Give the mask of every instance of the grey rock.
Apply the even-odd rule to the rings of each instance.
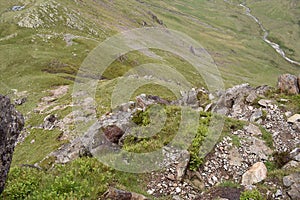
[[[230,150],[229,153],[229,164],[235,166],[241,166],[242,164],[243,159],[239,153],[237,148],[234,148]]]
[[[267,107],[272,103],[272,100],[262,99],[258,101],[258,103],[260,106]]]
[[[208,97],[209,97],[209,100],[214,100],[215,98],[215,96],[214,95],[210,93]]]
[[[244,106],[244,101],[245,97],[249,95],[250,92],[254,90],[254,89],[249,86],[249,84],[241,84],[243,85],[238,85],[225,91],[226,92],[219,92],[218,97],[219,95],[219,98],[216,103],[216,105],[213,110],[213,112],[215,112],[219,114],[225,115],[229,114],[230,109],[234,109],[234,114],[237,115],[241,112]]]
[[[262,133],[260,129],[258,129],[260,128],[252,124],[248,124],[250,125],[244,127],[245,131],[252,135],[257,136],[263,135],[262,134]]]
[[[154,104],[164,104],[166,105],[170,103],[169,101],[168,103],[168,101],[157,96],[142,94],[136,97],[137,106],[143,109],[144,110],[146,110],[147,107]]]
[[[16,142],[21,131],[24,126],[24,119],[22,115],[18,112],[16,111],[14,106],[11,104],[10,99],[4,96],[0,95],[0,195],[4,189],[5,183],[10,167]]]
[[[271,155],[273,152],[265,143],[264,141],[255,137],[247,137],[248,142],[251,144],[249,148],[249,153],[257,155],[260,160],[267,160],[269,155]]]
[[[289,154],[290,157],[295,160],[300,162],[300,160],[298,160],[300,155],[300,148],[296,148],[292,150]]]
[[[227,115],[229,113],[229,109],[225,107],[221,108],[214,109],[214,112],[221,115]]]
[[[300,153],[293,158],[293,159],[299,162],[300,162]]]
[[[205,107],[204,112],[208,112],[212,107],[212,103],[209,104]]]
[[[176,167],[177,176],[176,177],[177,180],[180,181],[182,180],[186,172],[190,159],[190,153],[186,150],[185,150],[181,152],[181,154],[180,158]]]
[[[247,97],[246,100],[248,103],[252,103],[258,98],[255,92],[251,92]]]
[[[300,166],[300,162],[298,162],[293,160],[289,162],[282,167],[284,169],[299,168]]]
[[[200,103],[198,99],[198,93],[201,94],[206,94],[206,92],[202,90],[197,90],[193,88],[194,89],[192,89],[188,91],[181,91],[181,98],[178,100],[172,102],[172,104],[184,106],[188,106],[194,108],[199,108]],[[202,101],[205,101],[205,99],[202,99]],[[203,105],[204,107],[204,104]]]
[[[24,104],[27,100],[27,98],[26,97],[22,97],[24,98],[16,99],[14,103],[16,104],[14,105],[20,105]]]
[[[250,122],[255,122],[263,116],[261,115],[263,115],[261,110],[259,109],[258,109],[251,115],[250,120]]]
[[[287,192],[288,196],[292,199],[290,200],[299,200],[300,198],[300,186],[299,181],[298,179],[298,183],[293,184],[291,187],[291,189]]]
[[[282,191],[278,189],[275,194],[275,197],[281,197],[283,195]]]
[[[300,178],[300,173],[293,173],[295,174],[291,174],[287,176],[283,177],[283,184],[285,187],[289,187],[293,184],[297,182],[299,182]]]
[[[55,125],[58,120],[57,116],[53,114],[51,114],[49,115],[44,118],[44,122],[42,126],[43,129],[48,130],[52,130],[55,126]]]
[[[175,200],[182,200],[182,198],[180,196],[176,195],[175,197],[174,195],[172,199]]]

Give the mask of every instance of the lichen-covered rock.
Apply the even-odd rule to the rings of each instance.
[[[5,182],[9,171],[16,142],[19,135],[24,125],[24,119],[22,115],[15,110],[14,105],[11,104],[10,99],[4,96],[0,95],[0,194],[4,190]]]
[[[278,89],[282,92],[290,94],[299,94],[299,90],[298,79],[296,76],[289,74],[284,74],[280,76],[279,75],[278,82]]]

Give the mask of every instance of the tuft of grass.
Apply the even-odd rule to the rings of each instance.
[[[44,158],[50,153],[55,150],[67,141],[59,141],[58,138],[60,137],[61,133],[60,131],[55,129],[51,131],[39,129],[32,129],[28,131],[30,131],[30,135],[27,137],[23,143],[17,145],[15,149],[14,155],[13,157],[12,166],[14,166],[22,164],[33,164],[40,161]]]
[[[225,182],[221,182],[218,186],[220,187],[235,188],[241,188],[241,185],[238,183],[231,181],[223,181]]]
[[[237,135],[233,135],[231,136],[232,142],[232,144],[236,147],[240,147],[241,146],[240,139]]]
[[[262,133],[262,138],[265,142],[267,146],[271,149],[274,149],[273,139],[272,134],[262,127],[260,127],[260,129]]]

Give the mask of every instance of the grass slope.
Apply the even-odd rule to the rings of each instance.
[[[27,91],[29,95],[26,103],[17,109],[28,116],[25,126],[36,126],[40,124],[45,116],[32,112],[42,97],[46,95],[43,91],[58,85],[71,85],[81,64],[85,58],[98,44],[116,33],[134,28],[141,27],[143,23],[149,26],[160,26],[153,15],[163,22],[166,27],[183,32],[199,42],[211,55],[218,67],[227,87],[240,83],[248,82],[254,85],[268,84],[275,86],[277,75],[288,72],[295,74],[300,74],[300,67],[289,64],[261,39],[262,34],[257,24],[245,14],[243,9],[236,5],[240,2],[235,0],[233,5],[220,0],[213,1],[209,0],[148,0],[140,1],[134,0],[96,1],[88,0],[84,1],[70,0],[13,0],[0,2],[0,93],[15,97],[12,90]],[[63,171],[55,170],[46,175],[42,172],[19,169],[19,164],[32,164],[42,159],[50,152],[63,143],[57,139],[61,133],[57,130],[51,131],[45,131],[38,129],[28,129],[31,133],[24,143],[16,147],[13,163],[13,173],[19,174],[20,181],[31,176],[38,177],[43,175],[45,178],[37,191],[42,191],[54,182],[60,183],[64,181],[71,186],[69,191],[62,191],[62,196],[71,193],[76,198],[81,198],[81,194],[99,197],[106,187],[90,190],[91,194],[85,194],[87,188],[95,184],[102,184],[93,179],[88,183],[84,182],[80,185],[74,185],[72,181],[79,180],[70,175],[68,181],[59,179],[65,176],[70,167],[78,167],[78,162],[91,163],[104,170],[91,160],[78,161],[65,167]],[[295,0],[282,1],[278,0],[268,0],[264,1],[246,0],[247,4],[270,32],[270,39],[281,44],[290,56],[296,60],[300,60],[299,34],[300,30],[299,21],[299,2]],[[164,60],[158,60],[147,56],[142,52],[131,52],[125,55],[126,60],[117,59],[104,74],[107,79],[100,82],[97,90],[98,116],[110,110],[110,96],[118,80],[118,76],[122,76],[128,70],[142,64],[151,63],[165,64],[176,69],[197,87],[204,86],[202,79],[187,62],[176,56],[164,51],[150,49]],[[134,95],[144,92],[152,93],[170,99],[175,97],[164,88],[153,85],[147,85],[139,89]],[[121,174],[114,183],[134,191],[145,193],[143,186],[135,188],[128,180],[134,180],[130,174]],[[12,174],[8,183],[8,189],[4,195],[9,195],[19,187],[25,189],[17,198],[28,194],[27,187],[30,182],[14,183],[14,174]],[[19,22],[27,16],[36,16],[45,23],[36,28],[28,28],[17,26]],[[161,134],[162,140],[154,144],[152,139],[144,143],[150,148],[162,145],[170,139],[168,134]],[[58,104],[71,104],[71,90],[62,101],[58,100]],[[68,46],[64,39],[67,33],[74,35],[73,44]],[[126,148],[138,151],[141,144],[131,144],[129,140]],[[15,12],[11,11],[13,5],[26,5],[24,10]],[[57,188],[48,189],[49,199],[53,197],[51,192],[61,189],[58,184]],[[64,110],[56,112],[61,118],[69,113]],[[102,181],[113,180],[109,172]],[[173,124],[162,131],[169,134]],[[57,180],[50,178],[53,174],[58,176]],[[33,180],[33,187],[40,179]],[[197,166],[201,161],[195,158]],[[37,190],[30,186],[29,190]],[[44,197],[36,194],[36,198]],[[36,141],[31,144],[32,139]]]

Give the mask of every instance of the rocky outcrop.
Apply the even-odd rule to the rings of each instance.
[[[263,86],[255,88],[247,84],[236,86],[225,91],[211,93],[203,89],[197,89],[181,92],[181,98],[175,101],[168,101],[156,96],[142,94],[136,97],[136,101],[123,104],[115,108],[111,112],[104,115],[90,128],[82,138],[78,138],[63,146],[60,150],[50,155],[55,157],[57,163],[65,163],[75,159],[86,153],[90,155],[107,147],[117,151],[122,148],[124,140],[129,134],[140,134],[139,130],[135,131],[136,126],[131,119],[138,113],[145,111],[153,105],[161,104],[165,105],[188,106],[197,111],[211,111],[240,121],[244,127],[234,123],[225,137],[216,142],[214,149],[204,158],[202,166],[195,171],[190,171],[188,167],[190,156],[188,151],[184,151],[168,145],[163,148],[165,170],[161,172],[152,172],[147,188],[147,193],[155,197],[171,196],[175,199],[195,199],[201,190],[207,189],[212,190],[223,182],[230,181],[247,186],[256,187],[251,185],[264,181],[273,187],[267,195],[273,199],[284,199],[297,189],[297,184],[283,188],[282,184],[266,178],[267,169],[264,163],[271,162],[277,159],[274,153],[290,153],[290,158],[280,166],[284,170],[298,168],[300,161],[299,150],[295,147],[299,146],[299,129],[294,125],[298,123],[297,115],[295,116],[283,106],[288,100],[269,99],[267,93],[273,89],[267,86]],[[111,195],[120,194],[119,199],[124,195],[131,198],[132,193],[112,190]]]
[[[24,125],[24,119],[22,115],[16,111],[13,105],[11,104],[10,99],[4,96],[0,95],[0,192],[1,194],[4,189],[5,183],[10,167],[15,146],[15,144],[20,133]]]
[[[299,82],[298,77],[290,74],[282,74],[278,79],[278,90],[279,88],[280,92],[290,94],[299,94],[300,90],[299,86]]]
[[[260,96],[264,96],[265,93],[271,89],[271,88],[267,86],[263,86],[256,88],[251,87],[249,84],[241,84],[243,85],[238,85],[225,91],[219,91],[216,95],[218,100],[215,102],[212,111],[219,114],[225,115],[229,115],[233,117],[238,118],[243,114],[249,114],[253,115],[251,119],[253,122],[259,119],[262,115],[259,109],[258,112],[253,112],[252,113],[253,109],[247,109],[247,105],[251,104]]]

